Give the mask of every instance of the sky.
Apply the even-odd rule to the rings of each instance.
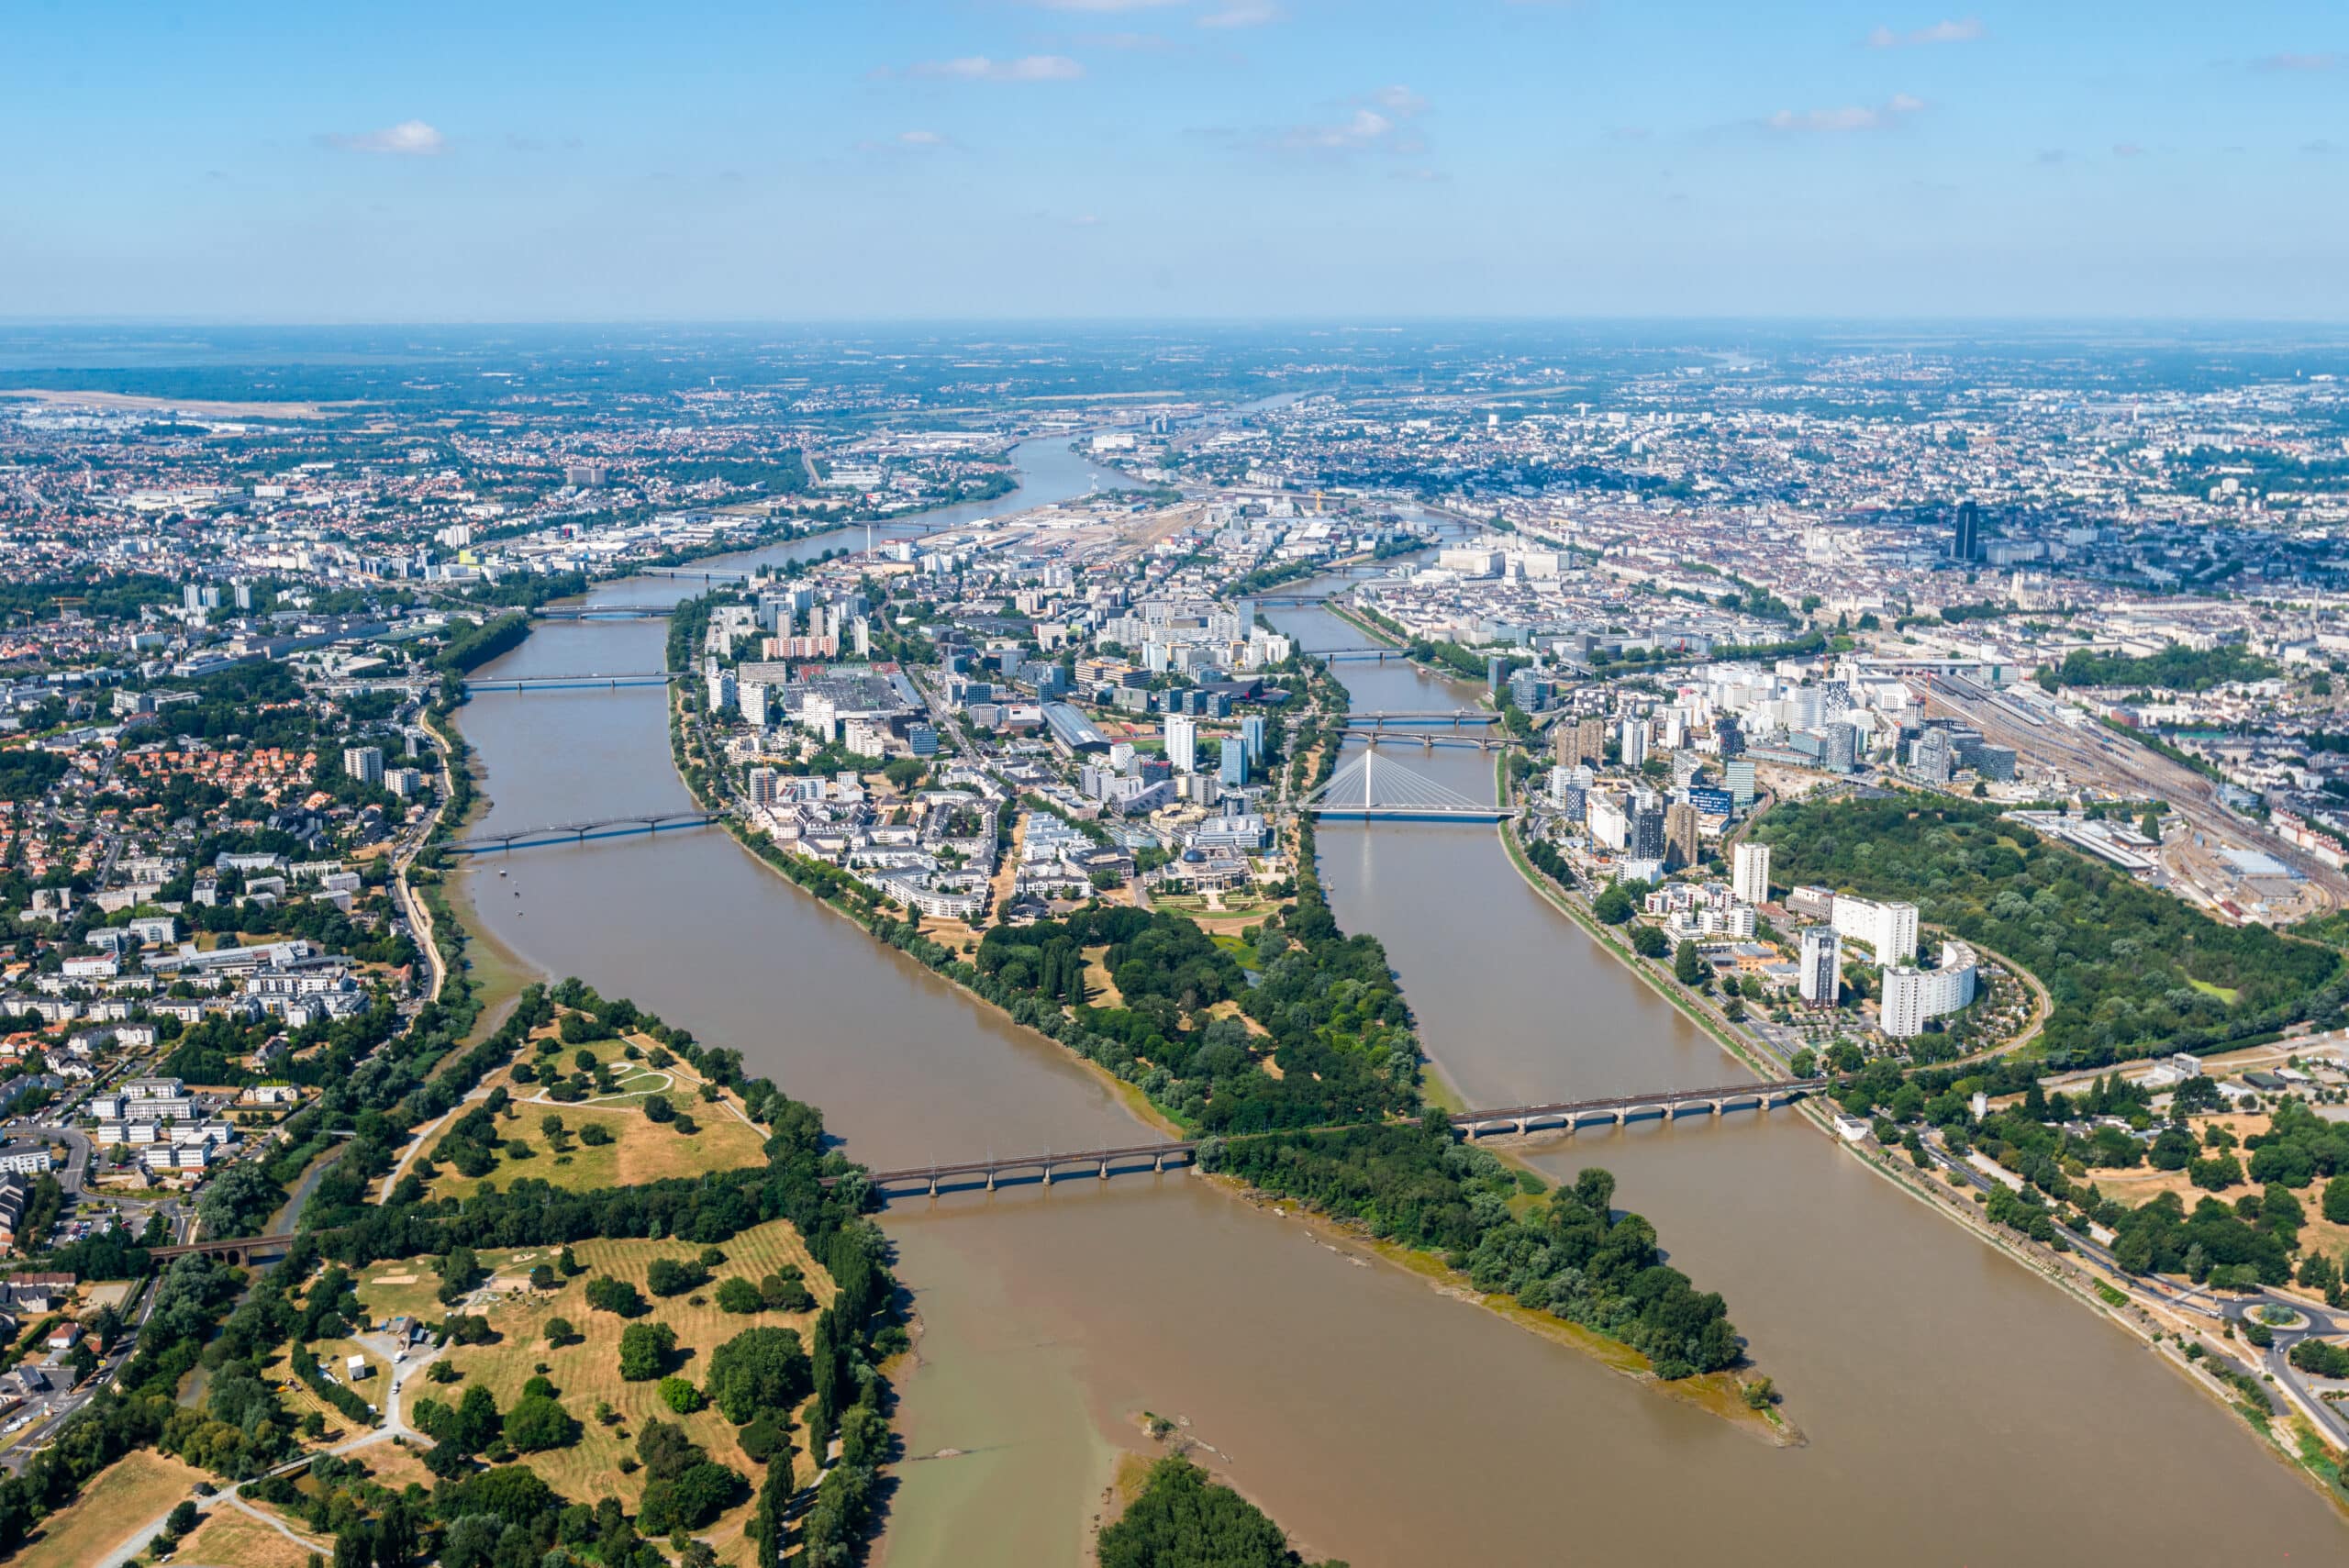
[[[0,70],[0,318],[315,322],[1661,317],[2324,319],[2349,318],[2349,6],[2339,0],[2050,0],[1976,8],[1949,0],[1820,0],[1796,6],[1620,0],[714,0],[318,4],[9,0]]]

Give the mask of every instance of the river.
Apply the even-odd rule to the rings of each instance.
[[[1078,1564],[1118,1449],[1140,1447],[1139,1411],[1178,1417],[1305,1546],[1356,1563],[1666,1562],[1731,1554],[1759,1563],[2258,1561],[2338,1556],[2344,1538],[2326,1505],[2134,1341],[1928,1211],[1787,1114],[1581,1136],[1534,1156],[1550,1175],[1604,1162],[1701,1287],[1720,1289],[1811,1444],[1779,1451],[1385,1265],[1318,1242],[1311,1231],[1178,1173],[894,1203],[883,1217],[923,1320],[919,1364],[903,1383],[901,1464],[885,1540],[890,1567]],[[819,1106],[853,1156],[876,1165],[1130,1139],[1132,1117],[1062,1048],[1016,1028],[799,893],[713,830],[518,853],[473,890],[493,933],[535,967],[632,997]],[[1520,883],[1489,827],[1330,825],[1321,832],[1322,867],[1342,923],[1385,939],[1440,1071],[1477,1104],[1731,1080],[1737,1066]],[[501,828],[681,803],[657,690],[483,695],[462,710]],[[500,676],[654,667],[662,653],[659,622],[545,626],[487,673]],[[952,526],[1082,490],[1094,474],[1060,443],[1021,447],[1022,494],[926,527]],[[1339,666],[1361,706],[1449,706],[1463,690],[1396,664]],[[1473,751],[1399,758],[1465,792],[1488,793],[1491,760]],[[1320,611],[1270,612],[1310,647],[1360,643],[1360,634]],[[610,603],[686,586],[661,581],[600,588]],[[840,542],[823,538],[758,553],[766,560]]]

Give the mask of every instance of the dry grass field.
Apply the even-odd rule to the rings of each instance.
[[[538,1178],[565,1191],[585,1191],[762,1163],[765,1134],[739,1117],[740,1098],[724,1093],[715,1104],[701,1099],[702,1082],[681,1062],[661,1071],[625,1058],[622,1041],[607,1039],[583,1048],[565,1046],[559,1056],[545,1059],[567,1073],[575,1067],[575,1051],[584,1048],[614,1069],[618,1093],[572,1104],[539,1103],[544,1084],[516,1084],[504,1067],[485,1081],[516,1097],[510,1114],[500,1118],[501,1137],[526,1144],[531,1153],[520,1159],[501,1149],[495,1167],[481,1178],[468,1178],[443,1163],[429,1184],[429,1196],[467,1197],[490,1183],[504,1188],[518,1178]],[[643,1100],[659,1092],[697,1124],[694,1133],[681,1133],[676,1123],[654,1123],[642,1114]],[[613,1134],[613,1142],[593,1147],[579,1140],[580,1129],[596,1125]],[[541,1130],[548,1115],[560,1116],[565,1129],[558,1143]],[[631,1043],[649,1052],[657,1043],[638,1036]],[[550,1038],[551,1029],[533,1037]]]
[[[174,1562],[224,1568],[304,1568],[312,1553],[268,1524],[233,1506],[218,1504],[206,1516],[204,1522],[184,1540]],[[330,1553],[330,1541],[321,1545]]]
[[[194,1485],[206,1473],[177,1460],[143,1448],[128,1453],[93,1480],[72,1504],[46,1520],[36,1539],[13,1560],[14,1568],[81,1568],[99,1561],[183,1500],[192,1498]]]
[[[721,1248],[728,1259],[707,1284],[686,1296],[654,1298],[644,1286],[647,1267],[655,1258],[693,1259],[701,1249],[678,1240],[593,1240],[576,1244],[573,1255],[589,1272],[548,1293],[519,1288],[529,1267],[556,1255],[550,1249],[482,1254],[501,1293],[486,1315],[503,1339],[498,1344],[453,1348],[444,1356],[464,1377],[444,1387],[416,1381],[404,1396],[410,1401],[429,1395],[452,1405],[476,1382],[491,1391],[501,1409],[509,1408],[540,1364],[584,1429],[577,1445],[523,1458],[567,1498],[590,1504],[608,1494],[634,1512],[642,1490],[642,1476],[621,1473],[620,1461],[635,1458],[635,1440],[648,1418],[676,1421],[716,1459],[742,1473],[755,1489],[763,1469],[742,1454],[731,1424],[713,1407],[678,1418],[661,1403],[653,1382],[627,1383],[618,1376],[618,1346],[624,1320],[586,1307],[584,1282],[596,1273],[633,1282],[652,1304],[643,1321],[667,1322],[678,1336],[680,1362],[673,1371],[699,1385],[713,1349],[751,1326],[788,1327],[809,1340],[815,1313],[729,1315],[714,1306],[716,1284],[731,1276],[756,1280],[789,1262],[800,1266],[819,1305],[831,1296],[830,1283],[787,1223],[777,1220],[740,1234]],[[751,1508],[748,1499],[704,1533],[727,1563],[747,1563],[753,1552],[740,1532]],[[545,1323],[560,1315],[583,1337],[579,1342],[551,1350],[545,1340]],[[804,1480],[812,1474],[803,1431],[795,1432],[795,1473]],[[620,1418],[607,1428],[594,1419],[598,1400],[607,1401]]]

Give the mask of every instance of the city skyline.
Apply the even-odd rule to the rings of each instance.
[[[20,148],[0,257],[8,318],[368,322],[1403,317],[2338,318],[2349,235],[2349,144],[2337,129],[2349,55],[2339,16],[2313,4],[2068,13],[1837,3],[1766,19],[1709,5],[1651,15],[1611,5],[1333,6],[1301,0],[1006,0],[793,16],[721,6],[650,18],[610,8],[513,6],[488,19],[431,6],[366,18],[255,6],[195,25],[147,5],[20,19],[2,119]]]

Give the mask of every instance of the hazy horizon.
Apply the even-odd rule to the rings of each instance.
[[[651,12],[606,2],[330,11],[263,0],[196,17],[149,3],[93,4],[17,16],[0,70],[0,127],[15,150],[0,225],[0,299],[17,321],[397,324],[1570,319],[2338,321],[2349,313],[2349,18],[2315,0],[2040,7],[1818,0],[1788,17],[1705,0],[1659,7],[1478,0],[1441,7],[1373,0],[933,0],[797,11],[716,1]]]

